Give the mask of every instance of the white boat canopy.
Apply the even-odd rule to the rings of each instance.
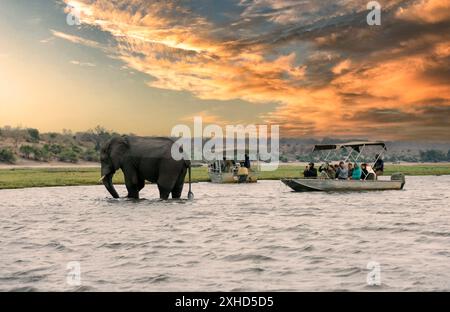
[[[213,153],[218,157],[217,160],[222,160],[223,156],[224,157],[230,158],[230,160],[243,160],[245,159],[245,155],[248,155],[252,161],[257,160],[259,160],[259,152],[257,149],[241,148],[230,148],[226,149],[215,149]]]
[[[359,152],[361,151],[361,147],[370,146],[380,146],[385,150],[387,150],[386,144],[383,142],[349,142],[347,143],[327,144],[323,144],[315,145],[313,151],[334,150],[338,150],[342,148],[351,148],[356,151]]]

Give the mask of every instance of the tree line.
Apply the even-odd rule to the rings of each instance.
[[[102,144],[118,133],[108,130],[101,126],[86,131],[73,133],[71,130],[64,130],[60,133],[52,132],[46,133],[42,133],[37,129],[5,126],[0,129],[0,162],[9,163],[14,163],[20,158],[30,160],[47,162],[52,161],[57,161],[75,163],[79,161],[86,161],[99,162],[99,152]],[[388,153],[384,156],[384,160],[388,162],[437,162],[450,161],[450,149],[447,153],[441,150],[427,149],[414,153],[407,151],[399,153]],[[282,140],[280,144],[280,162],[287,162],[293,160],[304,162],[319,162],[326,156],[322,153],[317,153],[311,154],[311,146],[307,144],[293,144]],[[373,155],[368,155],[358,160],[368,162],[373,161]],[[337,156],[336,161],[338,159],[347,156],[343,154]]]
[[[14,163],[20,158],[30,160],[47,162],[52,161],[57,161],[75,163],[81,160],[86,161],[98,162],[101,145],[113,136],[118,134],[112,131],[106,130],[104,127],[98,126],[94,129],[82,132],[73,133],[69,130],[64,130],[60,133],[53,132],[47,133],[40,133],[38,129],[31,128],[11,127],[7,126],[0,129],[0,162]]]

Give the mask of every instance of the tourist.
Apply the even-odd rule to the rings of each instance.
[[[348,178],[351,179],[353,174],[353,170],[354,170],[352,163],[348,163]]]
[[[334,164],[333,168],[335,173],[335,174],[334,178],[337,179],[338,179],[339,166],[338,164]]]
[[[306,168],[303,173],[305,178],[317,178],[318,174],[317,175],[317,170],[318,169],[314,168],[314,163],[311,162]]]
[[[348,178],[348,169],[346,167],[344,162],[342,160],[339,164],[338,171],[337,170],[336,175],[337,179],[342,180],[347,180]]]
[[[251,165],[249,155],[247,154],[245,154],[245,158],[244,165],[247,169],[250,169]]]
[[[223,157],[222,171],[225,172],[231,172],[232,167],[234,166],[233,161],[227,160],[226,157]]]
[[[322,164],[319,168],[320,176],[321,179],[334,179],[335,177],[335,171],[333,167],[328,163],[324,163],[326,164]]]
[[[354,180],[360,180],[361,178],[361,174],[362,174],[360,166],[359,167],[358,163],[355,163],[354,165],[353,172],[351,178]]]
[[[365,163],[364,162],[361,166],[361,175],[360,179],[362,180],[366,180],[367,177],[369,173],[367,169],[367,164]]]
[[[375,172],[376,176],[378,176],[383,175],[384,169],[384,162],[381,156],[382,155],[376,155],[376,161],[373,168]]]

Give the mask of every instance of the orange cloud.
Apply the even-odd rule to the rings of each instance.
[[[436,23],[448,20],[450,19],[450,0],[422,0],[406,8],[399,8],[395,15],[399,18],[407,20],[424,22],[425,23]]]

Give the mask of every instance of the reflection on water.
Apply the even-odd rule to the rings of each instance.
[[[141,196],[149,198],[136,201],[108,199],[106,190],[102,186],[46,188],[0,191],[0,290],[40,291],[141,290],[156,291],[197,290],[220,291],[301,290],[450,290],[450,237],[449,176],[436,177],[409,177],[404,191],[335,194],[313,193],[293,193],[278,181],[265,181],[249,185],[216,185],[204,183],[194,184],[195,200],[159,201],[156,186],[146,186]],[[367,264],[372,261],[379,263],[381,272],[381,286],[369,286],[366,281],[368,272]],[[68,284],[68,262],[79,262],[81,274],[81,285]],[[119,187],[119,193],[126,194],[124,187]]]

